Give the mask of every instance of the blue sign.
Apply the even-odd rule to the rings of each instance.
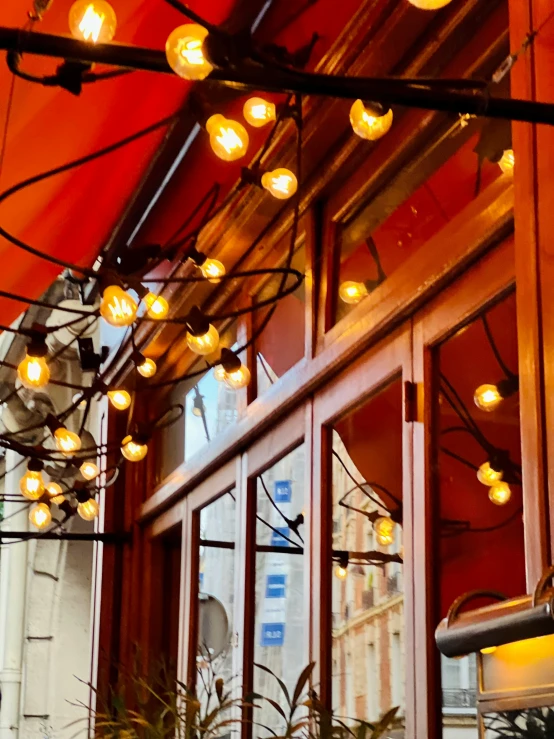
[[[261,646],[283,646],[284,642],[285,628],[285,624],[279,623],[270,623],[268,624],[262,624],[261,639]]]
[[[265,598],[282,598],[286,597],[286,574],[272,574],[267,576]]]
[[[292,481],[288,480],[279,480],[274,482],[274,499],[276,503],[290,503],[292,494]]]
[[[277,546],[286,547],[290,544],[288,540],[282,536],[290,537],[290,529],[287,527],[275,527],[275,531],[272,531],[271,540],[271,546]]]
[[[200,590],[203,588],[204,580],[204,574],[205,573],[201,572],[199,574],[199,588]]]

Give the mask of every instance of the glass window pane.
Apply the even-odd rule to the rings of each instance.
[[[503,175],[510,178],[513,173],[513,164],[506,166],[505,157],[499,164],[491,160],[501,159],[504,149],[511,150],[511,130],[508,122],[472,121],[464,129],[457,125],[437,138],[422,155],[403,168],[400,173],[352,218],[337,230],[338,269],[336,287],[335,321],[339,320],[349,312],[354,305],[375,289],[473,200],[479,192]]]
[[[332,693],[333,707],[339,716],[374,721],[393,706],[399,706],[398,728],[402,729],[405,703],[405,667],[402,544],[402,384],[399,378],[333,426],[332,440],[333,550],[332,602],[332,646],[333,656]]]
[[[301,359],[305,353],[305,286],[303,281],[294,292],[281,299],[277,304],[269,321],[255,342],[257,361],[257,395],[261,395],[278,379]],[[274,275],[257,295],[258,302],[267,299],[279,292],[283,275]],[[290,266],[305,275],[306,255],[305,246],[301,245],[296,251]],[[255,326],[260,327],[271,308],[255,312]],[[296,282],[296,278],[289,276],[285,282],[285,289]]]
[[[306,635],[304,627],[305,604],[304,588],[303,524],[305,459],[304,444],[293,451],[257,478],[256,573],[255,662],[264,665],[283,681],[291,694],[302,670],[307,662]],[[254,691],[283,705],[284,699],[277,681],[263,670],[255,669]],[[279,733],[284,729],[282,717],[266,702],[256,712],[255,720]],[[270,734],[257,726],[256,735],[265,736]]]
[[[436,473],[436,487],[438,498],[437,534],[439,551],[436,574],[441,619],[455,599],[466,592],[478,589],[496,590],[512,597],[526,592],[522,511],[520,426],[517,372],[518,365],[515,292],[482,313],[441,345],[435,353],[441,391],[438,401],[439,428]],[[477,739],[476,694],[477,685],[475,656],[457,660],[442,659],[443,736],[448,739],[456,728],[463,725],[468,739]],[[486,601],[475,601],[471,607],[483,606]]]
[[[200,512],[199,592],[198,613],[198,691],[200,699],[205,701],[207,693],[206,688],[214,678],[223,678],[228,687],[232,677],[232,655],[231,638],[233,633],[235,530],[235,516],[236,506],[234,489],[205,507]]]

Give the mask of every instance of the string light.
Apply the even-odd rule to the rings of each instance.
[[[229,387],[235,390],[245,387],[250,382],[251,376],[250,370],[243,364],[238,356],[230,349],[223,347],[219,362],[214,369],[214,376],[217,381],[223,382]]]
[[[250,370],[245,365],[241,364],[240,368],[231,372],[227,372],[224,380],[225,384],[232,389],[237,390],[246,386],[250,383],[251,375]]]
[[[296,193],[298,186],[298,182],[296,176],[289,170],[285,168],[279,168],[273,171],[264,173],[261,178],[262,187],[268,191],[274,198],[283,200],[291,197]]]
[[[112,405],[118,410],[126,410],[130,406],[131,402],[131,396],[129,392],[123,389],[115,389],[117,390],[108,391],[107,395]]]
[[[117,327],[122,327],[131,325],[135,320],[137,313],[138,307],[132,297],[120,287],[116,285],[111,285],[104,290],[102,300],[100,307],[100,315],[111,325]]]
[[[143,299],[144,302],[147,307],[147,317],[157,320],[161,320],[165,318],[169,311],[169,305],[167,301],[164,297],[155,294],[151,292],[148,292]]]
[[[337,565],[335,568],[334,573],[336,577],[340,580],[345,580],[348,574],[348,572],[347,568]]]
[[[385,516],[376,519],[373,525],[377,542],[382,546],[390,546],[394,541],[394,536],[395,522],[389,517]]]
[[[88,460],[83,462],[79,469],[81,474],[87,481],[91,481],[99,475],[100,470],[96,463]]]
[[[479,468],[477,472],[477,478],[483,485],[492,486],[502,480],[503,475],[503,471],[492,467],[489,461],[485,461]]]
[[[58,451],[62,453],[65,456],[71,456],[81,448],[81,441],[79,437],[76,433],[69,431],[66,427],[61,426],[54,431],[55,444]]]
[[[498,481],[489,488],[489,500],[496,505],[500,506],[508,503],[511,497],[511,490],[509,485],[503,481]]]
[[[144,361],[137,365],[137,370],[144,378],[149,378],[155,375],[157,370],[157,366],[154,360],[150,358],[144,358]]]
[[[192,351],[200,355],[207,355],[212,353],[218,348],[219,342],[219,335],[217,329],[210,323],[197,306],[193,306],[189,312],[186,321],[188,329],[186,335],[187,344]]]
[[[253,127],[257,128],[265,126],[268,123],[276,120],[276,106],[271,102],[269,102],[259,97],[248,98],[243,107],[243,114],[247,122]]]
[[[45,528],[52,522],[52,517],[49,504],[41,502],[32,507],[29,513],[29,519],[30,523],[40,530]]]
[[[148,450],[147,444],[142,442],[142,440],[134,438],[133,435],[128,435],[123,439],[121,447],[121,452],[126,459],[132,462],[138,462],[145,458]]]
[[[477,388],[474,394],[474,404],[481,410],[488,412],[495,410],[502,401],[502,397],[496,385],[488,384],[484,384]]]
[[[45,489],[44,483],[41,472],[43,466],[41,462],[37,460],[30,460],[28,464],[28,469],[19,482],[20,493],[26,498],[30,500],[37,500],[41,498]]]
[[[78,0],[70,7],[69,18],[69,27],[72,34],[76,39],[98,43],[109,43],[114,37],[117,25],[116,13],[109,3],[104,0]]]
[[[515,165],[515,157],[512,148],[504,151],[502,156],[498,163],[499,166],[503,174],[513,174],[514,169]]]
[[[58,505],[62,504],[65,500],[62,487],[57,483],[52,481],[47,484],[46,489],[47,492],[50,497],[50,502]]]
[[[208,30],[198,24],[184,24],[175,29],[168,37],[165,49],[168,62],[176,74],[185,79],[193,81],[204,80],[214,68],[206,58],[203,49],[203,43],[208,34]]]
[[[350,110],[350,122],[354,133],[361,138],[366,140],[375,141],[381,138],[390,130],[393,120],[393,113],[391,108],[385,113],[380,115],[375,111],[366,107],[360,99],[355,101]]]
[[[209,282],[216,284],[220,282],[220,278],[226,274],[225,266],[219,260],[207,258],[201,266],[200,264],[200,269],[203,276],[208,279]]]
[[[436,10],[442,8],[448,4],[453,0],[408,0],[411,4],[420,9],[429,10]]]
[[[79,503],[77,509],[78,515],[86,521],[92,521],[98,516],[99,512],[99,506],[97,502],[94,498],[89,498],[87,501]]]
[[[210,117],[206,124],[206,129],[209,135],[211,148],[220,159],[230,162],[242,158],[246,153],[249,142],[249,137],[245,128],[238,122],[225,118],[222,114],[217,114]]]
[[[28,343],[26,350],[26,356],[18,366],[17,371],[18,378],[23,386],[29,389],[37,389],[46,386],[50,378],[50,371],[45,359],[47,352],[46,344],[44,340],[36,339]]]
[[[342,301],[348,304],[357,304],[368,295],[367,288],[363,282],[345,281],[339,287],[339,296]]]

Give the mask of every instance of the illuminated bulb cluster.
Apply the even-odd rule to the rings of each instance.
[[[484,384],[477,388],[474,394],[474,401],[476,406],[481,410],[490,412],[496,409],[503,399],[502,395],[501,395],[497,386],[490,384]]]
[[[69,27],[72,34],[76,39],[98,43],[108,43],[114,38],[117,22],[115,11],[106,0],[78,0],[71,7],[69,15]]]
[[[367,288],[363,282],[345,281],[339,286],[339,296],[342,301],[348,304],[357,304],[368,295]]]
[[[131,395],[126,390],[122,389],[115,389],[107,392],[108,399],[114,407],[118,410],[126,410],[130,406],[131,402]]]
[[[79,437],[76,433],[69,431],[66,427],[61,426],[54,431],[54,436],[56,449],[65,456],[71,456],[81,448],[81,441]]]
[[[479,468],[477,472],[477,479],[484,485],[491,486],[502,480],[503,472],[492,467],[489,461],[485,461]]]
[[[65,498],[62,487],[57,483],[51,480],[46,487],[46,491],[50,497],[50,502],[60,506],[64,502]]]
[[[502,480],[504,472],[496,468],[487,460],[479,468],[477,472],[477,477],[480,482],[489,488],[488,496],[492,503],[499,506],[504,505],[509,502],[511,495],[511,490],[509,484]]]
[[[79,469],[82,476],[88,481],[95,479],[99,474],[100,470],[96,463],[88,460],[81,464]]]
[[[94,498],[89,498],[87,501],[79,503],[77,509],[78,514],[83,520],[88,521],[92,521],[98,516],[99,512],[99,506],[97,502]]]
[[[100,307],[100,314],[109,324],[115,327],[122,327],[129,326],[135,321],[137,313],[138,307],[133,298],[122,288],[116,285],[111,285],[104,290]]]
[[[52,521],[52,517],[49,504],[44,502],[40,502],[31,508],[29,514],[29,522],[39,530],[45,529]]]
[[[143,300],[147,308],[147,317],[157,320],[163,320],[167,315],[169,311],[169,305],[167,301],[164,297],[155,294],[149,291],[143,299]]]
[[[187,80],[196,81],[205,79],[214,68],[206,58],[203,49],[203,43],[208,34],[208,30],[197,24],[184,24],[175,29],[167,39],[165,51],[168,63],[177,75]]]
[[[375,520],[373,526],[377,542],[382,546],[389,546],[394,542],[394,538],[395,523],[389,516],[384,516]]]
[[[356,100],[350,110],[350,122],[354,133],[364,140],[375,141],[381,138],[390,130],[393,120],[392,108],[382,115],[375,114],[376,112],[365,106],[362,100]]]
[[[230,162],[242,158],[246,153],[249,142],[249,137],[245,128],[239,122],[228,119],[220,114],[215,114],[210,117],[206,123],[206,129],[210,138],[210,144],[213,151],[220,159]]]

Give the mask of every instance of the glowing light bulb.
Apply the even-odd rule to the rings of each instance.
[[[157,366],[154,360],[150,358],[145,358],[143,363],[137,366],[137,371],[144,377],[148,378],[154,376],[157,370]]]
[[[492,485],[489,489],[489,498],[493,504],[500,506],[508,503],[511,497],[511,490],[508,484],[504,481],[500,481]]]
[[[343,580],[347,578],[348,572],[347,568],[345,568],[339,565],[335,568],[334,573],[336,577],[340,580]]]
[[[65,496],[63,494],[63,488],[57,483],[51,480],[46,487],[46,490],[50,498],[51,503],[58,505],[62,504],[65,500]]]
[[[107,394],[110,401],[115,408],[119,410],[126,410],[130,406],[131,402],[131,396],[126,390],[120,389],[115,389],[117,390],[108,391]]]
[[[249,142],[249,137],[245,128],[239,123],[226,118],[219,113],[210,117],[206,124],[206,129],[210,137],[210,144],[215,154],[224,161],[234,161],[244,156],[247,150]]]
[[[203,276],[208,279],[209,282],[216,284],[220,281],[220,278],[226,274],[225,266],[219,260],[209,258],[208,257],[200,267]]]
[[[147,445],[135,441],[131,435],[129,435],[123,439],[121,449],[123,456],[128,460],[134,462],[141,461],[146,456],[148,449]]]
[[[97,502],[94,498],[91,498],[85,502],[79,503],[77,509],[78,515],[83,519],[87,521],[92,521],[98,516],[99,512],[99,506]]]
[[[78,435],[64,427],[57,428],[54,433],[56,449],[66,456],[71,456],[81,448],[81,441]]]
[[[200,355],[207,355],[215,351],[219,344],[219,335],[217,330],[211,323],[207,332],[199,336],[195,336],[189,332],[187,332],[186,337],[187,344],[192,351]]]
[[[43,387],[47,384],[50,378],[50,371],[46,362],[45,357],[38,357],[27,354],[25,358],[19,365],[17,371],[18,377],[24,387],[31,389]]]
[[[151,292],[149,292],[143,299],[147,307],[147,316],[156,320],[161,320],[165,318],[169,311],[169,305],[166,299]]]
[[[514,169],[515,165],[515,157],[512,148],[504,151],[502,156],[498,163],[499,166],[503,174],[513,174]]]
[[[354,133],[365,140],[375,141],[381,138],[390,130],[393,120],[393,113],[391,108],[384,115],[378,116],[373,114],[366,108],[361,100],[356,100],[352,106],[350,112],[350,120]]]
[[[51,523],[52,517],[48,503],[41,502],[31,508],[29,515],[29,519],[30,523],[40,530],[46,528]]]
[[[89,461],[85,461],[79,468],[82,476],[89,481],[94,479],[99,475],[100,471],[99,467],[93,462]]]
[[[474,394],[474,401],[476,406],[481,410],[490,412],[496,409],[503,399],[496,385],[488,384],[484,384],[477,388]]]
[[[291,171],[285,168],[279,168],[271,172],[267,172],[262,175],[261,180],[262,187],[277,199],[288,199],[296,193],[298,186],[297,178]]]
[[[441,8],[445,6],[451,2],[451,0],[408,0],[411,4],[418,8],[426,10],[436,10]]]
[[[276,120],[276,105],[259,97],[253,97],[246,101],[243,108],[243,113],[246,120],[250,125],[256,128],[262,127],[268,123]]]
[[[184,24],[175,29],[168,37],[165,48],[167,61],[176,74],[185,79],[196,81],[204,79],[211,73],[213,67],[206,58],[203,51],[203,43],[208,34],[208,30],[197,24]]]
[[[501,481],[503,476],[503,471],[499,471],[492,468],[489,461],[485,461],[479,468],[477,472],[478,481],[487,486],[492,486]]]
[[[226,372],[225,375],[224,381],[226,385],[235,390],[242,388],[248,385],[251,378],[251,374],[249,370],[246,366],[241,364],[240,368],[234,371]]]
[[[378,543],[382,546],[388,546],[394,542],[394,534],[395,524],[390,517],[384,517],[377,518],[373,525],[376,538]]]
[[[40,471],[28,470],[21,479],[19,485],[21,494],[26,498],[30,500],[38,500],[43,495],[45,487],[43,479]]]
[[[103,293],[102,301],[100,307],[100,315],[111,325],[117,327],[129,326],[133,323],[136,317],[138,307],[132,297],[119,286],[114,285],[106,288]]]
[[[339,296],[342,301],[348,304],[358,304],[362,299],[368,295],[367,288],[363,282],[345,281],[339,286]]]
[[[223,365],[220,364],[215,367],[213,372],[215,379],[219,382],[224,382],[226,378],[227,374],[227,373]]]
[[[494,653],[497,649],[497,647],[496,646],[492,646],[490,647],[486,647],[481,649],[480,652],[485,655]]]
[[[71,7],[69,14],[69,25],[72,35],[79,40],[90,41],[94,43],[108,43],[113,39],[116,30],[117,20],[115,12],[109,3],[104,0],[78,0]]]

